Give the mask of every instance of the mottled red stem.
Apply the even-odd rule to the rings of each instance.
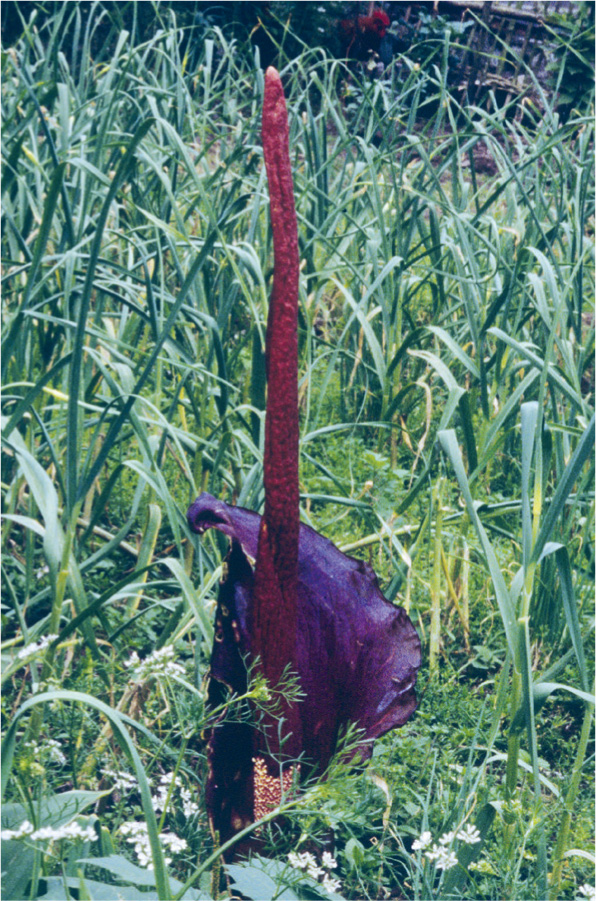
[[[289,129],[283,89],[278,71],[270,67],[265,73],[265,90],[262,121],[262,141],[269,188],[274,257],[274,273],[267,328],[267,375],[268,387],[265,429],[264,475],[265,505],[259,538],[251,629],[251,642],[254,653],[261,656],[264,674],[272,684],[278,682],[285,667],[295,662],[297,567],[299,523],[298,451],[299,433],[298,419],[297,326],[299,264],[297,226],[289,151]]]

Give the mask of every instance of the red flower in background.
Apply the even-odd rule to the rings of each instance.
[[[330,541],[299,522],[297,344],[298,279],[299,265],[297,230],[290,162],[287,114],[280,76],[270,67],[265,76],[262,137],[269,186],[274,255],[274,279],[267,326],[267,398],[264,465],[265,506],[263,516],[202,494],[188,509],[189,526],[198,534],[215,527],[231,539],[226,578],[220,587],[208,698],[213,706],[220,704],[228,690],[241,695],[247,690],[247,662],[258,666],[271,687],[277,686],[288,668],[299,678],[300,698],[282,697],[281,706],[258,725],[224,719],[213,728],[208,747],[207,805],[212,826],[223,842],[279,804],[281,792],[291,786],[296,761],[300,760],[301,773],[324,772],[336,748],[338,737],[351,722],[362,730],[361,760],[370,756],[374,739],[407,720],[416,708],[415,683],[420,661],[420,640],[406,613],[383,598],[372,568],[341,553]]]
[[[383,9],[373,7],[369,15],[344,19],[339,22],[340,37],[345,48],[345,55],[353,58],[366,60],[371,52],[378,52],[382,41],[390,24],[390,18]]]

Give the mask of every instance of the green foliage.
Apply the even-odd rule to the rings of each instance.
[[[406,606],[419,629],[428,666],[421,676],[419,712],[407,726],[379,741],[369,768],[355,771],[340,754],[327,777],[283,798],[283,824],[271,815],[258,828],[259,856],[229,866],[227,874],[247,897],[319,897],[323,876],[291,864],[287,854],[333,855],[342,898],[574,898],[594,874],[588,850],[593,822],[594,372],[593,117],[572,112],[563,124],[549,102],[538,121],[458,106],[447,90],[448,70],[402,60],[373,82],[306,48],[282,73],[288,96],[302,266],[300,324],[301,483],[303,520],[374,565],[387,596]],[[4,897],[213,898],[226,892],[221,849],[209,830],[201,796],[207,766],[203,738],[215,715],[205,710],[204,685],[213,633],[212,614],[226,541],[211,532],[200,541],[186,528],[186,505],[203,489],[256,510],[262,505],[263,348],[272,258],[259,132],[262,74],[248,48],[209,30],[191,47],[164,14],[163,29],[145,36],[109,31],[112,52],[103,52],[101,9],[58,3],[42,29],[26,21],[22,40],[2,52],[3,189],[3,560]],[[278,687],[256,684],[224,705],[244,717],[248,706],[274,704]],[[422,120],[419,104],[431,100],[436,114]],[[489,154],[495,174],[480,171],[478,159]]]
[[[596,38],[593,7],[582,7],[570,34],[552,32],[556,41],[555,58],[550,67],[558,97],[558,103],[564,116],[568,115],[573,107],[584,110],[589,109],[594,97],[595,55],[594,47]]]

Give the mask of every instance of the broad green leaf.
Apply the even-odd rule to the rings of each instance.
[[[47,826],[55,828],[70,822],[77,816],[100,799],[111,792],[107,791],[93,791],[74,790],[52,795],[42,799],[36,810],[36,828]],[[14,830],[25,820],[30,818],[30,810],[21,803],[3,803],[1,811],[2,828]]]
[[[151,870],[140,867],[132,863],[126,858],[120,855],[112,855],[108,857],[94,857],[80,858],[78,863],[100,868],[128,884],[125,889],[119,888],[119,892],[129,892],[132,886],[156,886],[155,874]],[[200,890],[189,888],[182,897],[182,901],[209,901],[206,895]],[[170,886],[173,892],[179,892],[183,884],[174,878],[170,878]],[[137,896],[142,899],[159,898],[155,893],[144,893]],[[129,897],[126,893],[123,897],[125,901]]]
[[[38,895],[39,901],[72,901],[74,897],[82,898],[81,891],[85,892],[85,897],[94,901],[159,901],[159,896],[156,891],[141,891],[133,885],[117,886],[82,877],[57,877],[53,876],[43,880],[42,884],[45,888],[44,893]],[[70,891],[67,896],[66,885]]]
[[[35,859],[35,852],[33,848],[27,845],[22,840],[1,841],[2,872],[1,883],[1,890],[3,901],[22,901],[27,897],[26,892],[33,870]]]
[[[226,869],[228,874],[233,881],[235,890],[253,901],[275,901],[285,899],[289,901],[295,901],[299,896],[286,888],[281,890],[277,881],[271,878],[260,866],[252,865],[230,864]]]

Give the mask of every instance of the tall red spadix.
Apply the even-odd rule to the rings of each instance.
[[[286,667],[294,665],[297,605],[297,572],[299,529],[299,486],[298,361],[297,328],[299,273],[298,237],[289,149],[289,132],[286,105],[279,73],[271,67],[266,70],[262,125],[262,140],[269,190],[274,259],[274,276],[268,316],[266,350],[267,376],[267,402],[265,428],[264,473],[265,505],[260,527],[252,607],[249,624],[253,653],[260,657],[264,675],[273,686],[278,684]],[[284,712],[291,733],[290,746],[299,753],[299,718],[289,706]]]

